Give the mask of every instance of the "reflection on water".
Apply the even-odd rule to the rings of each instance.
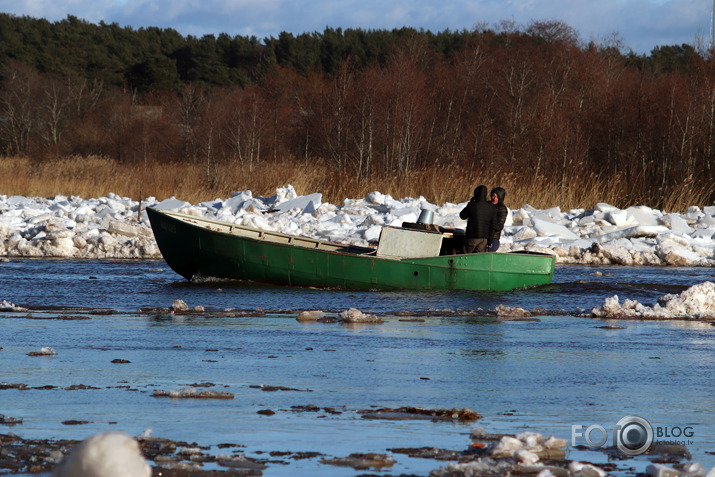
[[[464,450],[471,425],[405,421],[389,422],[362,420],[358,411],[378,407],[420,406],[430,408],[468,407],[485,416],[477,423],[491,432],[537,431],[571,440],[571,425],[614,424],[626,414],[636,414],[660,426],[691,425],[695,432],[690,450],[705,467],[715,466],[715,424],[709,419],[715,400],[710,377],[715,373],[715,327],[703,323],[596,320],[577,316],[614,294],[649,304],[663,294],[677,292],[704,279],[700,270],[602,267],[558,267],[552,286],[505,293],[443,292],[364,292],[266,287],[232,282],[192,284],[181,280],[159,262],[95,262],[15,260],[0,264],[0,298],[31,308],[28,313],[2,313],[0,368],[2,382],[27,384],[33,390],[0,390],[1,413],[25,421],[11,430],[24,437],[79,438],[110,428],[136,435],[150,427],[157,436],[209,445],[228,441],[246,446],[246,452],[317,451],[334,457],[356,452],[385,452],[388,448],[433,446]],[[292,310],[319,309],[337,313],[350,307],[387,314],[384,324],[346,327],[340,324],[298,323]],[[180,389],[194,385],[234,394],[232,400],[174,400],[153,398],[154,391]],[[322,466],[308,460],[285,469],[271,467],[263,475],[291,475],[302,470],[313,475],[351,475],[355,472]],[[497,305],[548,310],[535,321],[502,321],[492,315]],[[206,313],[182,315],[161,312],[135,313],[138,309],[167,308],[175,298],[209,309]],[[427,472],[443,463],[399,457],[393,472]],[[57,307],[81,307],[90,320],[56,320]],[[27,353],[51,345],[59,354],[53,357],[29,357]],[[297,411],[308,404],[338,410],[334,413]],[[457,313],[434,316],[426,310],[469,310],[465,317]],[[294,389],[274,392],[261,391],[261,384]],[[61,423],[71,419],[89,421],[85,426],[67,426]],[[265,408],[276,412],[272,417],[256,414]],[[227,314],[225,309],[262,312]],[[65,390],[81,383],[90,389]]]

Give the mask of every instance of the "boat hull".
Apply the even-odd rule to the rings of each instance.
[[[551,255],[524,253],[491,253],[455,255],[410,259],[379,257],[368,253],[369,249],[348,251],[348,246],[295,237],[299,244],[295,244],[290,236],[274,234],[289,243],[280,243],[262,238],[262,231],[240,227],[243,232],[255,230],[255,237],[238,236],[231,232],[236,226],[175,213],[170,213],[148,208],[147,211],[158,246],[166,262],[174,271],[188,280],[198,276],[245,280],[278,285],[312,287],[333,287],[351,289],[482,290],[509,290],[551,283],[556,259]],[[333,249],[327,250],[321,249],[322,244],[333,245]]]

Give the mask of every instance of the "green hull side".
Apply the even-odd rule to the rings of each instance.
[[[493,253],[443,256],[417,259],[398,259],[318,250],[236,236],[195,226],[151,209],[147,209],[157,243],[165,260],[174,271],[189,280],[196,275],[247,280],[279,285],[317,287],[333,287],[353,289],[421,289],[444,290],[451,289],[501,291],[551,283],[555,260],[553,256],[532,254],[505,254]]]

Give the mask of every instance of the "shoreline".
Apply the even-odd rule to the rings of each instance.
[[[159,201],[152,197],[139,202],[113,194],[95,199],[59,196],[50,199],[0,196],[0,258],[46,258],[97,259],[162,259],[146,215],[145,207],[176,211],[248,227],[358,246],[376,246],[383,226],[401,226],[405,222],[416,222],[422,210],[432,210],[435,224],[447,228],[464,229],[466,222],[458,216],[466,203],[437,205],[428,203],[423,197],[396,199],[375,191],[362,199],[345,199],[343,206],[324,203],[320,192],[299,197],[292,186],[284,186],[271,197],[254,197],[251,191],[236,192],[229,198],[194,204],[174,198]],[[714,267],[715,263],[715,206],[691,207],[686,214],[668,213],[642,206],[620,209],[600,202],[594,209],[561,211],[559,207],[540,210],[527,205],[518,209],[510,209],[502,234],[499,252],[532,251],[555,255],[557,264],[596,265]]]

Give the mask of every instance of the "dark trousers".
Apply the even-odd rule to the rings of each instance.
[[[482,253],[486,252],[487,246],[487,239],[473,238],[465,238],[463,248],[463,253],[467,254],[472,253]]]

